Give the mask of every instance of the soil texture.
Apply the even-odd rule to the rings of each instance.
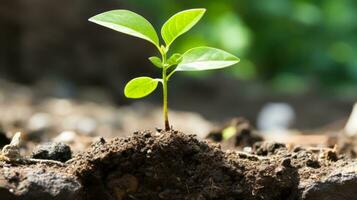
[[[348,199],[357,199],[355,193],[357,186],[357,162],[338,154],[333,149],[317,148],[287,147],[283,144],[262,142],[255,143],[251,152],[235,151],[231,150],[223,151],[219,144],[199,140],[193,135],[187,135],[179,131],[159,132],[142,131],[144,132],[135,132],[133,136],[106,141],[101,137],[85,151],[77,154],[63,165],[51,165],[37,164],[31,165],[2,163],[0,173],[2,177],[0,184],[0,199],[43,199],[116,200],[155,200],[159,199],[176,200],[223,200],[280,200]]]

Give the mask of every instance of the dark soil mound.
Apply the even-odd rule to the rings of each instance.
[[[357,186],[357,162],[336,153],[333,149],[307,148],[298,147],[289,149],[283,144],[260,142],[253,145],[253,153],[248,153],[237,151],[222,151],[218,144],[197,140],[195,136],[174,131],[153,133],[145,130],[127,138],[117,138],[108,142],[102,139],[95,143],[86,151],[77,155],[64,165],[34,164],[0,162],[0,199],[27,199],[32,200],[47,199],[70,200],[128,200],[132,199],[149,200],[159,199],[172,200],[291,200],[339,199],[344,200],[357,199],[355,193]]]
[[[85,189],[86,199],[98,199],[99,195],[103,199],[277,199],[292,199],[296,197],[299,180],[297,169],[289,165],[283,164],[278,160],[271,160],[252,155],[232,152],[224,153],[218,145],[211,145],[206,142],[199,141],[193,136],[174,131],[170,132],[154,133],[149,132],[137,133],[132,137],[123,139],[116,139],[107,143],[103,141],[94,144],[91,150],[86,153],[77,156],[72,164],[74,172],[82,181]]]

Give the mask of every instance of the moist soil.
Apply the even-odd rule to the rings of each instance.
[[[133,136],[106,141],[102,138],[92,144],[90,148],[84,152],[79,153],[63,165],[30,165],[7,163],[3,163],[0,173],[3,180],[0,185],[0,198],[4,191],[11,191],[6,195],[12,195],[10,199],[66,199],[93,200],[104,199],[113,200],[140,199],[199,200],[212,199],[243,200],[263,199],[267,200],[320,199],[356,199],[355,193],[357,185],[357,168],[356,161],[337,154],[333,149],[325,149],[287,148],[284,144],[260,142],[253,144],[252,152],[232,151],[223,151],[219,144],[206,141],[200,141],[193,135],[189,135],[176,131],[154,131],[135,132]],[[36,171],[37,178],[42,184],[37,183],[35,179],[30,183],[26,176],[31,170]],[[42,191],[41,196],[35,196],[36,192]],[[49,179],[48,184],[43,182]]]

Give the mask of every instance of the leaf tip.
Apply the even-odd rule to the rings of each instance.
[[[240,58],[237,57],[233,55],[235,63],[236,64],[240,62]]]
[[[92,17],[88,19],[89,22],[93,22],[94,24],[94,17]]]
[[[197,10],[199,10],[203,13],[204,13],[208,10],[205,8],[197,8]]]
[[[232,64],[229,66],[232,66],[237,64],[241,61],[240,58],[236,57],[235,55],[231,54],[232,59],[231,60]]]
[[[199,12],[199,15],[201,19],[206,12],[208,10],[204,8],[195,8],[193,9],[188,10],[191,11],[195,11]]]
[[[199,15],[201,19],[203,16],[207,11],[207,9],[203,8],[195,8],[197,9],[193,9],[191,10],[195,10],[199,12]]]

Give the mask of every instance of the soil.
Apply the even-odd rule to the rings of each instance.
[[[102,137],[93,143],[89,149],[76,155],[63,166],[59,165],[40,165],[10,164],[2,163],[0,171],[1,178],[0,187],[0,199],[76,199],[83,200],[106,199],[111,200],[142,199],[197,200],[214,199],[251,200],[262,199],[266,200],[325,199],[356,199],[354,192],[357,185],[357,162],[336,153],[334,149],[320,148],[321,149],[300,147],[288,148],[283,144],[262,142],[255,143],[251,153],[229,150],[224,152],[219,144],[197,139],[195,135],[187,135],[179,131],[159,132],[142,131],[144,132],[135,132],[133,136],[105,141]]]
[[[289,167],[276,171],[281,165],[279,160],[264,160],[255,156],[239,157],[243,156],[234,152],[225,153],[216,145],[198,141],[192,134],[188,136],[179,132],[171,132],[153,133],[149,132],[137,133],[132,138],[122,139],[116,139],[107,143],[96,143],[88,153],[78,155],[72,163],[73,171],[83,182],[87,199],[95,199],[99,193],[104,199],[234,199],[238,196],[243,199],[254,199],[258,197],[262,199],[281,199],[289,196],[293,197],[294,189],[298,186],[297,171],[294,167]],[[274,189],[275,192],[267,192]]]
[[[17,164],[8,164],[2,163],[0,173],[0,200],[44,200],[53,199],[57,200],[68,199],[80,199],[80,192],[82,188],[80,183],[75,176],[65,172],[65,168],[59,166],[55,166],[40,164],[29,165]]]
[[[252,147],[254,143],[261,141],[263,141],[263,137],[259,135],[252,125],[251,125],[247,119],[240,117],[236,117],[238,118],[234,118],[228,122],[221,126],[216,128],[209,133],[206,138],[207,139],[216,142],[220,143],[222,147],[222,149],[242,149],[245,147]],[[235,132],[230,138],[224,138],[224,131],[232,127]]]
[[[345,134],[341,133],[340,134],[338,138],[337,143],[337,144],[339,147],[339,151],[347,156],[351,158],[357,158],[357,136],[346,136]]]

